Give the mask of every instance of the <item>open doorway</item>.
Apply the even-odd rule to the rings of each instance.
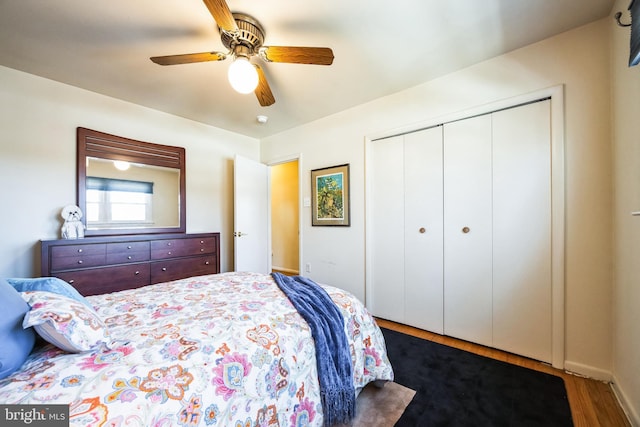
[[[271,236],[272,270],[289,275],[299,275],[299,225],[300,212],[299,193],[299,168],[298,159],[270,166],[271,196]]]

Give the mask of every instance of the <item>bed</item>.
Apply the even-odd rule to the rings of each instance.
[[[281,426],[324,425],[324,418],[314,341],[309,325],[278,286],[271,275],[252,273],[222,273],[178,280],[86,298],[79,295],[23,289],[20,295],[30,306],[28,318],[40,335],[58,344],[37,343],[20,369],[0,380],[0,404],[70,404],[70,426]],[[363,305],[349,292],[321,284],[343,316],[356,395],[367,383],[393,381],[393,370],[388,360],[382,333]],[[72,342],[55,342],[57,333]],[[59,331],[44,330],[56,321]]]

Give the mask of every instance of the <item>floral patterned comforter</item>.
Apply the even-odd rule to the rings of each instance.
[[[98,351],[70,354],[49,345],[36,349],[20,371],[0,381],[0,403],[70,403],[70,426],[222,426],[245,427],[270,426],[322,426],[323,419],[313,340],[308,326],[269,275],[250,273],[225,273],[174,281],[116,293],[87,297],[109,329],[115,344]],[[393,372],[388,360],[382,333],[362,304],[346,291],[323,285],[343,314],[353,363],[353,380],[357,391],[373,380],[393,380]]]

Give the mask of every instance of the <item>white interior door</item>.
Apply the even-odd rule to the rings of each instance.
[[[404,135],[404,226],[405,323],[437,333],[443,334],[443,191],[442,126],[440,126]]]
[[[450,123],[444,125],[444,291],[444,334],[486,345],[492,346],[492,170],[491,115],[484,115]]]
[[[547,100],[493,113],[493,198],[494,202],[493,313],[494,347],[551,363],[552,326],[551,301],[552,292],[551,245],[551,152],[550,101]]]
[[[269,226],[270,222],[269,189],[269,171],[267,165],[236,155],[234,171],[234,267],[235,271],[248,271],[260,273],[269,273],[271,269],[270,258]]]

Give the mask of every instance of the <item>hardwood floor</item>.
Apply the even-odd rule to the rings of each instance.
[[[499,360],[561,377],[564,379],[575,427],[631,427],[609,384],[575,375],[553,368],[545,363],[453,338],[444,336],[382,319],[375,319],[380,326],[400,332]]]
[[[288,276],[294,276],[299,274],[299,272],[295,271],[288,271],[276,269],[272,269],[272,272],[278,272]]]

